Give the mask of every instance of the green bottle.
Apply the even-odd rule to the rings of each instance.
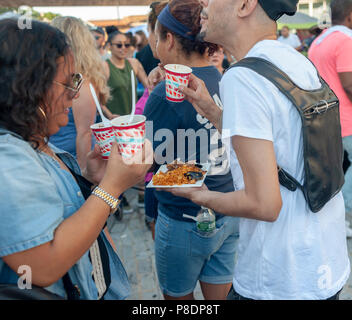
[[[216,220],[214,212],[210,209],[203,207],[201,207],[201,209],[197,216],[197,227],[198,233],[202,235],[203,236],[210,236],[215,232],[216,226]]]

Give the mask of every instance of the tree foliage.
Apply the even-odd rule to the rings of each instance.
[[[37,20],[44,21],[48,22],[53,20],[56,17],[61,15],[59,14],[53,13],[51,12],[41,13],[29,7],[18,7],[20,8],[12,7],[0,7],[0,14],[3,14],[7,12],[13,12],[17,13],[21,15],[27,14],[32,16],[32,18]]]

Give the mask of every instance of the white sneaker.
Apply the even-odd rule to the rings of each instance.
[[[348,227],[346,227],[346,238],[352,238],[352,229]]]

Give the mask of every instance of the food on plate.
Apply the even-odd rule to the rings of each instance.
[[[176,161],[171,164],[167,165],[167,172],[160,171],[155,175],[153,177],[153,185],[166,186],[180,185],[189,184],[194,184],[198,182],[196,181],[202,180],[206,172],[207,171],[201,170],[202,166],[198,164],[194,163],[184,163]]]

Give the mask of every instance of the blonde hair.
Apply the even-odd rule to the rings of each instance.
[[[51,22],[52,26],[57,28],[61,31],[66,34],[69,43],[75,58],[75,65],[76,71],[82,74],[84,78],[91,82],[97,91],[100,101],[104,106],[110,97],[110,89],[107,84],[108,79],[104,72],[104,63],[96,47],[94,36],[90,31],[88,27],[84,24],[82,20],[74,17],[57,17]]]

